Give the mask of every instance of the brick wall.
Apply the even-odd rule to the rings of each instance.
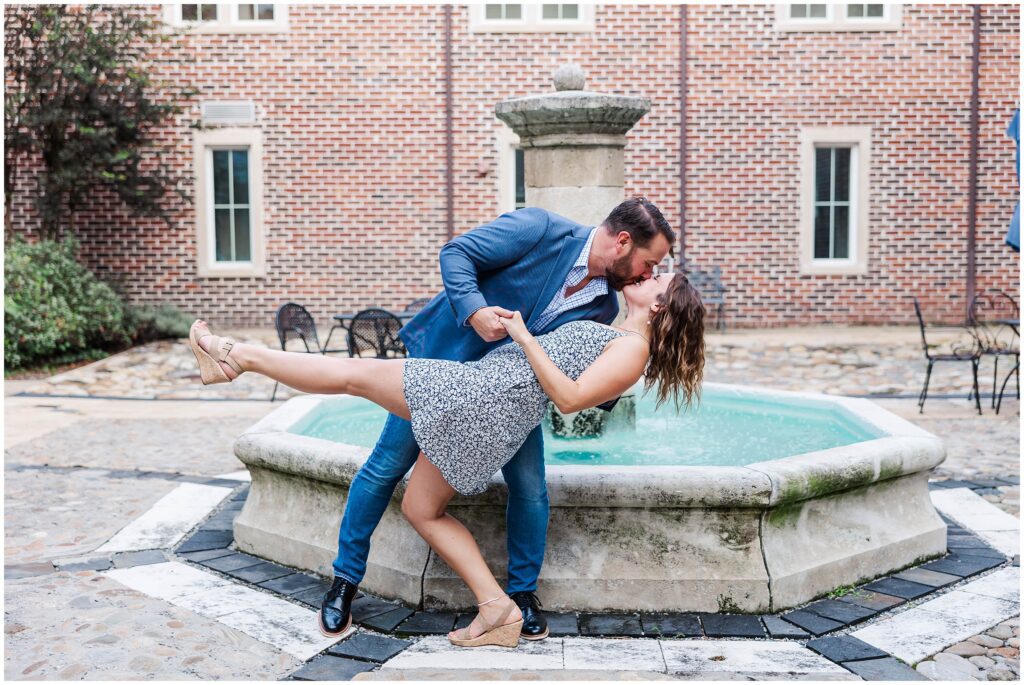
[[[771,6],[690,6],[687,253],[700,264],[721,264],[728,288],[730,323],[749,325],[910,322],[909,292],[921,292],[931,313],[951,321],[961,316],[964,287],[970,62],[970,9],[966,6],[905,5],[902,31],[876,33],[777,33]],[[217,324],[271,326],[276,306],[290,299],[307,305],[323,325],[331,313],[375,306],[395,308],[440,289],[436,254],[446,238],[442,10],[439,6],[292,6],[286,34],[192,34],[172,44],[156,67],[159,76],[189,78],[203,93],[159,138],[187,189],[192,187],[191,125],[198,120],[200,99],[252,99],[257,103],[264,144],[264,211],[267,275],[262,278],[198,278],[194,209],[178,204],[173,225],[133,217],[101,193],[75,219],[85,261],[98,273],[117,282],[134,302],[172,302]],[[678,7],[598,4],[594,33],[469,33],[467,8],[453,9],[455,229],[460,233],[498,214],[495,103],[505,98],[550,91],[554,67],[572,61],[584,66],[588,89],[649,97],[653,107],[631,133],[626,153],[626,194],[647,194],[679,228]],[[854,124],[872,126],[870,273],[863,276],[803,276],[798,273],[799,127]],[[1015,196],[1012,146],[1003,133],[1015,100],[1019,10],[1014,6],[983,7],[978,286],[1016,289],[1017,257],[1001,243]],[[27,171],[12,206],[17,232],[30,232],[35,223],[25,190],[32,182]]]

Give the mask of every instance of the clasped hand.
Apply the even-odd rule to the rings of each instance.
[[[469,323],[484,341],[493,342],[501,339],[508,335],[515,341],[521,344],[531,337],[519,312],[514,312],[497,306],[483,307],[470,317]]]

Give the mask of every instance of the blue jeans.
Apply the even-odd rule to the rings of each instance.
[[[338,555],[333,564],[334,574],[356,584],[361,582],[365,573],[371,537],[390,501],[396,486],[415,463],[419,453],[410,422],[389,413],[383,430],[372,452],[351,483],[347,502],[339,530]],[[506,516],[508,553],[509,559],[507,592],[535,591],[545,551],[549,506],[544,469],[542,428],[538,426],[531,432],[518,452],[501,470],[509,491]]]

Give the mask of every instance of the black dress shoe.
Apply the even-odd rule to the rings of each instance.
[[[547,622],[540,610],[541,604],[534,592],[523,592],[511,593],[510,596],[520,609],[523,617],[523,624],[521,630],[521,638],[529,640],[540,640],[548,637],[549,633]]]
[[[352,625],[351,606],[359,586],[351,583],[342,577],[335,577],[332,585],[324,597],[318,617],[319,630],[327,637],[336,637],[341,635]]]

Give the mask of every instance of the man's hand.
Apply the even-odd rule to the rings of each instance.
[[[505,327],[500,323],[503,318],[513,317],[513,312],[498,306],[489,306],[477,310],[468,320],[471,326],[484,341],[489,342],[500,340],[508,335]]]
[[[528,330],[519,311],[514,311],[512,318],[502,318],[499,320],[513,340],[521,345],[525,344],[533,336]]]

